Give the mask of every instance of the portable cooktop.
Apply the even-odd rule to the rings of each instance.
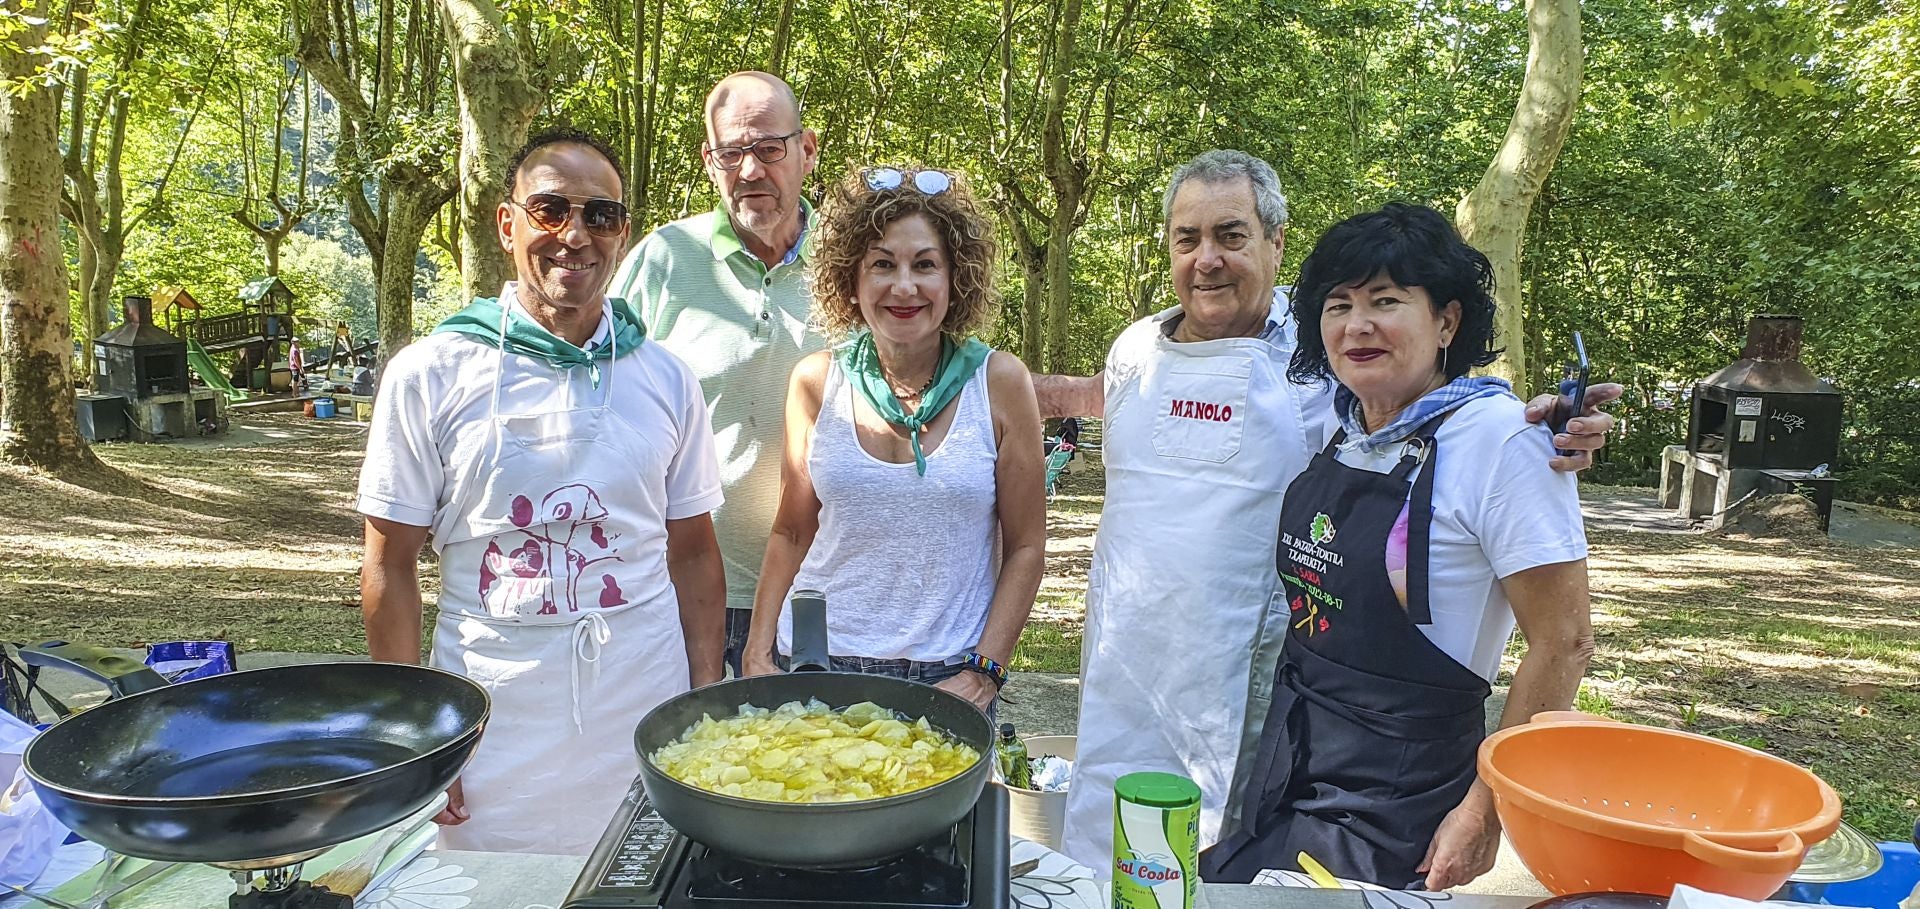
[[[716,852],[677,833],[654,810],[637,778],[568,896],[561,909],[671,909],[833,906],[850,907],[936,907],[1005,909],[1009,904],[1008,807],[1006,792],[995,784],[986,785],[973,811],[949,831],[905,853],[867,868],[836,870],[803,870],[761,865]]]

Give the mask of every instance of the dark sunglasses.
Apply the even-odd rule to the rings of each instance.
[[[508,200],[527,214],[533,225],[543,232],[556,233],[564,229],[574,210],[580,209],[584,229],[595,236],[610,237],[619,235],[627,226],[629,219],[628,209],[623,203],[609,199],[594,199],[581,203],[576,203],[561,195],[548,193],[529,194],[524,201]]]
[[[953,187],[953,178],[949,173],[935,169],[923,169],[916,171],[906,171],[892,167],[873,167],[862,173],[866,184],[873,191],[887,191],[902,188],[910,175],[913,186],[924,195],[931,196],[946,192]]]
[[[804,132],[803,127],[785,135],[762,139],[747,145],[712,147],[707,148],[704,153],[708,160],[720,169],[730,171],[738,169],[744,162],[745,156],[750,153],[764,164],[772,164],[783,160],[788,154],[788,141]]]

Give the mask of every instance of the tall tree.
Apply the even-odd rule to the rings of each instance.
[[[115,281],[130,235],[165,202],[168,184],[209,92],[192,92],[188,85],[205,82],[226,58],[224,39],[217,52],[196,63],[174,53],[182,48],[205,48],[205,43],[186,38],[186,18],[165,5],[167,0],[136,0],[126,9],[99,9],[93,0],[76,0],[66,8],[63,31],[69,45],[90,49],[74,55],[65,67],[66,142],[63,166],[67,182],[61,208],[77,233],[79,280],[83,297],[86,337],[94,337],[108,328]],[[151,184],[151,190],[129,208],[126,152],[132,118],[139,104],[166,96],[182,102],[189,93],[195,94],[170,155]]]
[[[236,128],[239,135],[243,198],[230,214],[261,242],[267,275],[280,275],[280,251],[287,238],[317,206],[308,189],[312,138],[312,93],[305,72],[295,64],[274,67],[280,76],[267,86],[271,91],[262,99],[243,79],[235,79]],[[296,162],[287,142],[290,112],[298,100],[300,145]],[[260,100],[271,101],[270,121],[268,112],[260,110]]]
[[[1498,308],[1498,338],[1506,353],[1494,369],[1523,389],[1528,380],[1526,341],[1527,316],[1521,283],[1521,255],[1531,209],[1561,152],[1578,106],[1584,63],[1579,0],[1526,0],[1530,47],[1519,99],[1498,152],[1477,185],[1456,207],[1456,223],[1466,240],[1487,255],[1493,266]]]
[[[1103,179],[1121,105],[1139,100],[1122,94],[1134,90],[1124,58],[1136,55],[1135,32],[1142,0],[1109,0],[1095,10],[1101,20],[1091,27],[1083,26],[1085,0],[1047,0],[1044,32],[1039,37],[1042,50],[1024,81],[1017,51],[1019,12],[1013,0],[1002,0],[997,57],[1000,123],[990,142],[1004,200],[1000,206],[1023,277],[1021,354],[1032,368],[1049,371],[1068,369],[1068,332],[1074,303],[1073,250],[1075,235],[1089,218],[1099,182]],[[1079,45],[1084,31],[1096,42],[1090,53]],[[1022,93],[1023,82],[1039,90]]]
[[[0,437],[0,459],[58,472],[98,465],[78,431],[71,378],[72,344],[68,311],[68,287],[57,213],[62,177],[58,140],[59,102],[45,71],[48,62],[39,50],[45,46],[50,0],[0,0],[0,390],[0,414],[12,429]]]
[[[369,9],[351,0],[291,0],[298,58],[338,105],[340,182],[349,222],[369,249],[376,284],[381,364],[412,340],[415,273],[424,233],[436,213],[454,194],[456,182],[451,160],[456,141],[444,99],[449,89],[446,42],[434,12],[421,0],[380,0]]]
[[[459,188],[460,265],[466,297],[495,294],[510,275],[511,265],[497,241],[495,223],[497,207],[506,196],[505,169],[512,155],[526,140],[529,125],[545,95],[530,77],[521,44],[531,45],[530,29],[512,30],[493,0],[437,0],[452,58],[460,122]]]

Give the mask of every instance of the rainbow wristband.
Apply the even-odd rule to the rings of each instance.
[[[1003,687],[1008,679],[1008,671],[1003,665],[976,652],[968,652],[962,659],[961,665],[964,670],[976,672],[988,676],[994,683],[997,689]]]

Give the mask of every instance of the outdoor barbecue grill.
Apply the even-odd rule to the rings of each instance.
[[[1677,508],[1717,529],[1736,506],[1754,495],[1805,489],[1811,492],[1823,531],[1828,526],[1836,483],[1830,471],[1838,455],[1843,398],[1832,385],[1814,375],[1799,359],[1804,329],[1803,320],[1797,315],[1758,315],[1751,318],[1747,340],[1738,360],[1697,383],[1693,390],[1688,430],[1684,444],[1669,446],[1662,456],[1660,498],[1664,507]]]
[[[1718,454],[1727,469],[1810,469],[1823,464],[1831,465],[1837,456],[1843,400],[1836,388],[1813,374],[1799,359],[1804,329],[1802,318],[1795,315],[1761,315],[1753,317],[1740,359],[1695,384],[1687,438],[1688,451],[1694,454]]]

